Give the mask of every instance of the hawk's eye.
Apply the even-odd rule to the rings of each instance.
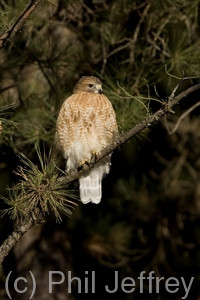
[[[88,84],[88,85],[90,88],[93,87],[93,84]]]

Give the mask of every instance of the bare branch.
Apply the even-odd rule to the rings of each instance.
[[[177,122],[173,129],[173,130],[170,131],[167,125],[166,123],[166,126],[167,130],[170,135],[171,135],[176,131],[179,126],[181,121],[190,113],[197,107],[200,106],[200,102],[198,102],[195,104],[186,111],[179,117]]]
[[[45,222],[39,218],[40,210],[39,208],[36,208],[35,211],[30,212],[28,216],[20,223],[12,233],[12,234],[8,236],[8,237],[2,244],[0,248],[0,265],[1,265],[4,259],[9,253],[10,251],[21,238],[28,230],[36,224],[40,224]]]
[[[13,24],[0,38],[0,48],[3,48],[7,43],[9,41],[13,38],[16,33],[20,30],[23,25],[27,20],[31,14],[35,9],[42,1],[43,0],[31,0],[27,5],[24,10],[21,14]]]
[[[138,23],[134,32],[134,33],[131,43],[130,41],[130,45],[132,50],[130,53],[130,60],[131,64],[135,59],[134,58],[135,45],[138,38],[139,33],[140,31],[141,25],[143,22],[151,6],[151,3],[148,3],[145,8]]]

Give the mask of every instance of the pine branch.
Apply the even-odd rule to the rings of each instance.
[[[27,5],[24,10],[14,23],[0,38],[0,48],[2,48],[6,45],[8,41],[10,41],[21,28],[30,16],[31,14],[42,1],[43,0],[31,0]]]
[[[24,219],[8,237],[2,244],[0,248],[0,265],[1,265],[4,259],[9,253],[10,251],[15,245],[29,229],[31,229],[35,224],[39,224],[44,223],[44,220],[42,220],[39,218],[40,210],[41,209],[37,208],[35,210],[29,213],[27,217],[24,218]]]

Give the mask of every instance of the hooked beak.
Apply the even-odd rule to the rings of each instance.
[[[96,89],[99,94],[102,94],[103,93],[102,86],[100,85],[96,85]]]
[[[102,94],[103,92],[102,88],[99,88],[98,90],[99,94]]]

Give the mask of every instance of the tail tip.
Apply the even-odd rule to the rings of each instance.
[[[83,204],[88,204],[90,202],[94,204],[99,204],[101,200],[101,197],[93,197],[93,196],[89,198],[81,197],[81,199],[80,199]]]

